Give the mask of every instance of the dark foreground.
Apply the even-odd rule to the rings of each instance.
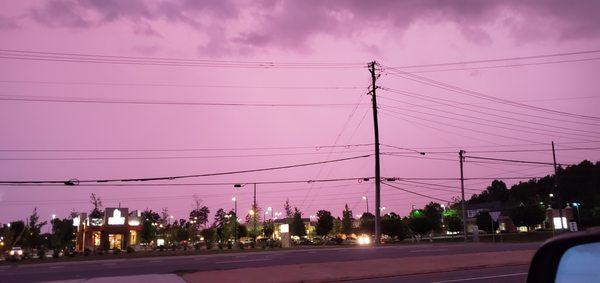
[[[336,262],[391,258],[403,258],[428,255],[445,255],[487,252],[537,249],[542,243],[514,243],[500,244],[480,243],[476,244],[468,243],[457,243],[455,244],[429,244],[388,246],[377,248],[358,247],[354,248],[327,248],[305,249],[265,252],[239,253],[170,257],[161,257],[73,262],[64,262],[0,266],[0,277],[2,282],[32,282],[100,277],[199,271],[217,270],[308,263]],[[478,282],[478,277],[484,277],[481,282],[520,282],[524,281],[527,266],[513,266],[509,267],[482,269],[477,269],[419,275],[394,277],[360,281],[357,282],[432,282],[438,281],[457,282],[461,281],[446,281],[464,278],[472,278],[464,282]]]

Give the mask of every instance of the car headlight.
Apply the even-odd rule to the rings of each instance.
[[[21,255],[24,253],[22,252],[24,251],[20,250],[16,252],[19,254],[17,255]]]
[[[359,245],[366,245],[370,244],[370,238],[366,236],[362,236],[357,239]]]
[[[10,255],[14,255],[15,253],[16,252],[11,250],[9,253]]]

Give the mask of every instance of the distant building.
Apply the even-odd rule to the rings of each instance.
[[[573,222],[574,216],[573,209],[567,205],[562,211],[562,222],[561,219],[561,211],[558,209],[547,208],[546,213],[546,217],[545,226],[552,229],[553,228],[558,230],[563,229],[569,229],[569,222]]]
[[[86,249],[125,249],[128,247],[138,247],[140,242],[141,220],[141,211],[133,211],[129,213],[128,208],[106,208],[103,215],[94,217],[90,216],[86,213],[81,213],[73,219],[73,225],[76,226],[76,251],[82,251]]]
[[[477,215],[481,212],[500,212],[500,215],[498,219],[498,229],[502,232],[514,232],[518,231],[514,224],[512,220],[509,216],[510,210],[504,207],[503,203],[498,201],[488,202],[476,204],[469,204],[467,207],[467,232],[472,233],[476,224],[476,219]]]
[[[315,231],[316,227],[316,223],[312,222],[310,218],[302,218],[302,220],[305,226],[307,234],[306,237],[311,237],[316,236],[316,232]],[[288,223],[287,219],[276,219],[273,221],[274,225],[274,232],[273,237],[276,239],[280,239],[279,230],[280,232],[280,225]]]

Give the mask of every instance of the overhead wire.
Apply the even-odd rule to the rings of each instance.
[[[588,50],[569,52],[546,54],[526,56],[509,57],[489,59],[475,60],[460,61],[428,64],[412,65],[399,66],[393,67],[400,69],[418,68],[429,67],[435,67],[457,65],[461,65],[481,63],[487,63],[507,61],[523,60],[532,59],[539,59],[548,58],[569,56],[578,55],[593,54],[600,53],[600,49],[596,50]]]
[[[210,173],[183,175],[167,176],[153,177],[131,178],[121,178],[96,179],[67,181],[63,180],[40,180],[18,181],[0,181],[0,184],[40,184],[38,183],[58,184],[62,183],[66,185],[76,185],[82,183],[98,183],[121,182],[133,182],[156,181],[183,179],[203,177],[228,175],[237,174],[268,171],[303,167],[336,162],[346,161],[368,157],[372,154],[363,155],[329,160],[315,162],[296,164],[280,166],[251,169]]]
[[[386,182],[383,182],[381,183],[392,188],[406,192],[416,195],[431,199],[432,199],[445,202],[450,202],[450,200],[443,199],[439,198],[433,196],[420,193],[409,190],[393,185],[390,184]]]
[[[532,110],[540,112],[586,120],[600,121],[600,117],[579,114],[545,108],[522,103],[500,98],[482,93],[435,80],[406,72],[393,68],[389,68],[395,71],[389,74],[431,86],[476,98],[493,101],[507,105],[520,108]]]

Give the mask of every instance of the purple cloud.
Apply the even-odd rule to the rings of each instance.
[[[17,25],[17,21],[11,18],[0,15],[0,29],[16,29],[20,27],[18,23]]]
[[[597,37],[600,33],[600,1],[584,1],[570,2],[557,0],[543,1],[480,1],[474,0],[452,1],[435,0],[429,1],[402,1],[384,0],[375,2],[359,0],[337,1],[307,0],[297,1],[275,0],[248,1],[215,0],[199,1],[187,0],[156,2],[137,0],[122,1],[116,0],[53,0],[32,11],[33,18],[41,23],[64,27],[86,28],[118,20],[129,21],[138,27],[133,30],[137,33],[153,36],[159,33],[150,25],[153,20],[161,19],[185,24],[210,35],[207,44],[199,48],[200,52],[213,54],[244,53],[252,49],[275,48],[291,50],[299,50],[305,48],[308,41],[316,35],[328,35],[338,37],[349,37],[357,35],[366,28],[382,28],[393,34],[401,32],[415,23],[426,23],[430,24],[449,23],[455,24],[466,39],[479,43],[491,42],[490,36],[481,26],[495,22],[504,18],[504,23],[516,40],[523,42],[532,41],[551,36],[564,40]],[[243,16],[249,17],[253,20],[239,28]],[[524,21],[511,20],[511,17],[531,19],[534,24]],[[229,30],[237,24],[239,29]],[[541,27],[534,23],[545,23]]]

